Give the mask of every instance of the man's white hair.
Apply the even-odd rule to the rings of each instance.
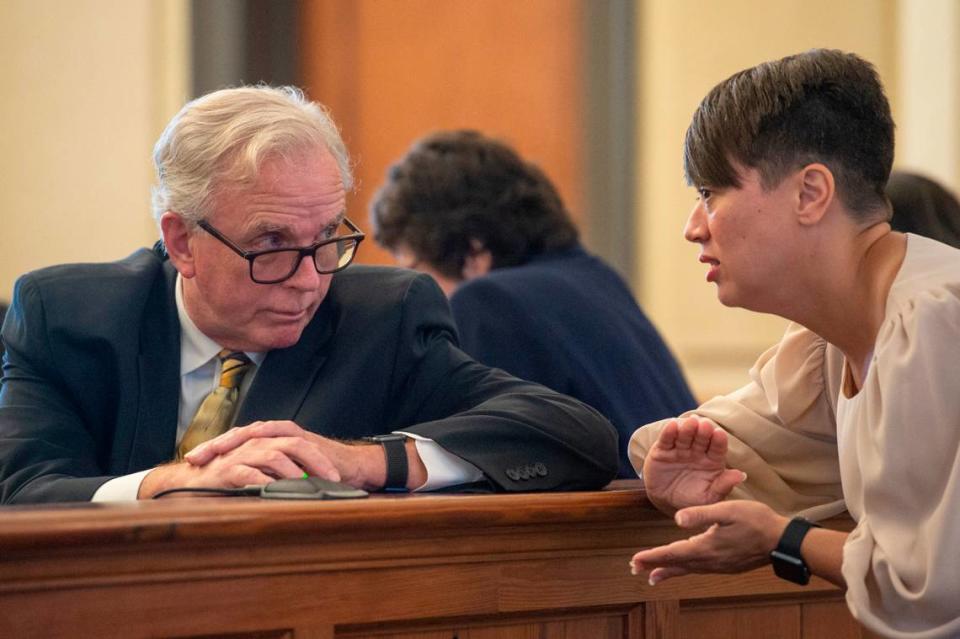
[[[353,184],[348,153],[336,125],[325,107],[306,99],[300,89],[293,87],[246,86],[212,92],[186,104],[169,123],[155,145],[153,154],[158,180],[152,194],[153,215],[157,223],[166,211],[175,211],[193,224],[208,216],[211,197],[216,189],[226,184],[242,186],[253,181],[265,159],[275,157],[295,159],[298,154],[315,148],[327,148],[337,162],[344,187],[349,192]]]

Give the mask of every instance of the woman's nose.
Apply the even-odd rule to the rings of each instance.
[[[687,241],[695,243],[701,243],[706,240],[707,236],[704,205],[702,200],[698,200],[696,205],[690,214],[684,228],[684,237]]]

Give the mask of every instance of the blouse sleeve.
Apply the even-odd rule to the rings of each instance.
[[[844,547],[843,572],[848,587],[847,600],[854,615],[868,627],[888,637],[960,637],[960,381],[960,291],[941,288],[913,297],[887,319],[878,335],[872,364],[859,395],[851,401],[860,402],[848,421],[841,414],[842,464],[857,481],[846,483],[849,508],[859,521]]]
[[[760,500],[783,514],[800,513],[813,519],[828,517],[844,510],[836,443],[835,407],[842,369],[842,355],[817,335],[796,324],[791,324],[780,342],[763,354],[751,370],[749,384],[731,394],[716,397],[683,416],[695,414],[712,420],[729,434],[728,466],[747,472],[748,480],[732,494],[733,498]],[[645,456],[668,420],[662,420],[637,429],[631,440],[629,453],[634,466],[640,473]]]

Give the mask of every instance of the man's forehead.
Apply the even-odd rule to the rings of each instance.
[[[337,213],[329,217],[315,218],[293,218],[285,216],[273,216],[268,213],[260,214],[252,213],[248,219],[248,224],[252,229],[263,232],[284,232],[298,229],[303,226],[320,226],[325,229],[334,229],[344,224],[346,213],[344,208]]]
[[[256,165],[255,176],[267,176],[274,178],[304,172],[312,173],[318,171],[328,174],[331,179],[335,176],[338,180],[342,178],[339,164],[333,154],[326,146],[320,145],[285,150],[278,150],[265,154]]]

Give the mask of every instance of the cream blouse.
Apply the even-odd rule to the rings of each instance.
[[[730,434],[728,465],[746,471],[749,480],[734,491],[733,498],[759,499],[782,513],[799,513],[816,520],[848,509],[857,525],[844,546],[842,570],[848,587],[847,602],[855,617],[870,629],[890,637],[960,637],[960,251],[918,235],[908,234],[906,255],[888,296],[885,315],[861,391],[849,399],[841,390],[846,370],[842,352],[800,325],[790,325],[780,343],[764,353],[750,372],[751,383],[730,395],[713,398],[691,413],[713,420]],[[637,429],[630,442],[630,458],[638,471],[667,419]]]

